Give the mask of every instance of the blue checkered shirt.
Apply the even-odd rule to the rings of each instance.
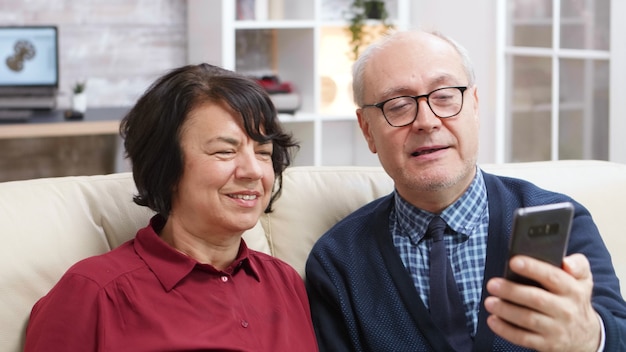
[[[487,196],[486,189],[482,173],[478,170],[474,179],[465,193],[456,201],[439,214],[448,225],[444,239],[456,282],[463,299],[467,323],[474,337],[476,332],[486,254],[488,227],[489,222]],[[424,239],[429,222],[436,215],[414,207],[401,197],[396,190],[395,197],[395,207],[390,214],[390,228],[393,239],[394,245],[413,280],[414,285],[425,305],[429,308],[429,254],[433,239]]]

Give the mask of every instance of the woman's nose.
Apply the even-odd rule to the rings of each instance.
[[[260,179],[262,176],[263,169],[261,166],[262,161],[257,158],[257,153],[253,150],[240,153],[240,156],[237,167],[237,178]]]

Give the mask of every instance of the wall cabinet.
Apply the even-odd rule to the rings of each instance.
[[[300,106],[295,114],[280,114],[280,119],[301,143],[301,148],[295,159],[294,165],[378,165],[378,160],[367,148],[357,124],[351,94],[351,61],[345,28],[348,24],[346,14],[350,4],[349,0],[313,0],[307,1],[275,0],[238,1],[234,0],[188,0],[188,63],[206,62],[255,76],[274,74],[282,81],[291,82],[300,98]],[[409,0],[387,0],[386,4],[392,23],[398,28],[408,28]],[[256,9],[244,7],[247,3],[264,6]]]

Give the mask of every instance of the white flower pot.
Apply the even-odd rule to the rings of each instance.
[[[74,94],[72,97],[72,110],[77,112],[84,113],[86,112],[87,104],[87,98],[85,93],[77,93],[79,94]]]

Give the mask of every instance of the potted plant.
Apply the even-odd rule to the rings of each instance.
[[[86,85],[86,81],[79,81],[74,84],[72,91],[72,110],[81,114],[85,113],[87,105],[86,92],[85,93]]]
[[[389,17],[385,6],[385,2],[381,0],[365,0],[362,1],[366,17],[369,19],[385,20]]]
[[[388,19],[389,15],[387,11],[385,2],[381,0],[353,0],[349,8],[349,25],[347,28],[350,38],[350,44],[351,48],[350,55],[351,59],[356,60],[360,54],[362,49],[372,41],[377,35],[381,35],[394,28],[393,24],[390,24]],[[380,27],[375,25],[380,23]]]

